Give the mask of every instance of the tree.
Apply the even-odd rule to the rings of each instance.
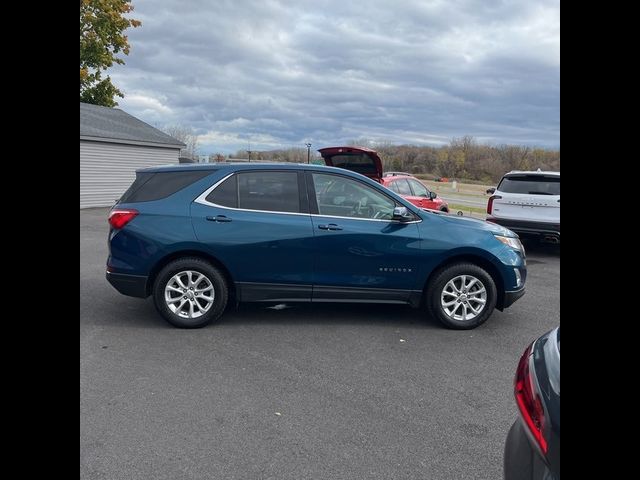
[[[114,64],[124,64],[124,60],[116,55],[120,53],[128,56],[130,49],[128,38],[122,33],[129,27],[139,27],[142,22],[123,16],[134,9],[129,0],[80,0],[80,101],[110,107],[117,106],[114,96],[125,97],[122,93],[111,81],[110,77],[102,78],[102,72]]]
[[[165,127],[163,130],[165,133],[182,142],[185,143],[186,147],[181,149],[180,156],[195,159],[197,155],[198,136],[191,128],[180,125],[171,125]]]

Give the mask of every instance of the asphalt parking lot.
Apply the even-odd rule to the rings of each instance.
[[[150,299],[142,300],[121,296],[107,283],[104,274],[107,246],[106,208],[80,211],[81,262],[80,309],[80,447],[81,479],[93,479],[493,479],[501,479],[504,439],[517,413],[511,387],[517,360],[530,341],[559,324],[559,249],[528,246],[528,294],[503,313],[496,311],[487,323],[472,331],[450,331],[411,307],[384,306],[306,305],[278,310],[247,304],[228,311],[218,323],[199,330],[175,330],[157,315]]]

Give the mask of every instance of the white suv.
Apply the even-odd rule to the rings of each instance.
[[[544,171],[537,171],[512,171],[504,175],[497,187],[488,189],[487,193],[493,194],[488,200],[486,220],[506,227],[522,236],[535,236],[543,241],[560,244],[560,172]]]

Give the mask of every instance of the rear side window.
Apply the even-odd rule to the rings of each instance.
[[[238,175],[238,200],[239,208],[280,212],[300,212],[300,199],[297,172],[263,172],[242,173]]]
[[[412,192],[408,183],[406,179],[400,179],[393,182],[395,183],[397,188],[397,192],[401,195],[408,196],[412,196]]]
[[[260,171],[258,172],[246,172],[233,175],[217,187],[206,197],[207,201],[219,205],[234,208],[279,212],[285,212],[300,213],[300,197],[298,183],[298,176],[296,172],[276,172]]]
[[[119,202],[126,203],[143,202],[157,200],[167,197],[203,178],[214,172],[211,170],[199,170],[195,171],[175,172],[146,172],[138,173],[134,182],[121,198]]]
[[[526,194],[553,195],[560,195],[560,178],[540,175],[526,175],[512,176],[514,175],[503,178],[497,188],[501,192],[507,193]]]
[[[397,186],[397,182],[390,182],[388,186],[388,188],[395,192],[399,194],[400,193]]]

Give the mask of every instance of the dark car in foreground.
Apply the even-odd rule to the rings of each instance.
[[[160,315],[177,327],[201,327],[220,317],[228,302],[347,302],[421,305],[446,326],[458,329],[472,329],[486,321],[494,310],[507,308],[525,293],[526,255],[517,235],[503,227],[478,220],[450,216],[422,210],[375,181],[343,169],[315,165],[244,163],[177,165],[138,170],[136,180],[109,213],[109,252],[106,275],[110,283],[123,294],[143,298],[152,296]]]
[[[560,480],[560,327],[542,336],[527,347],[518,364],[514,383],[515,397],[520,415],[509,431],[506,442],[504,460],[504,480]]]

